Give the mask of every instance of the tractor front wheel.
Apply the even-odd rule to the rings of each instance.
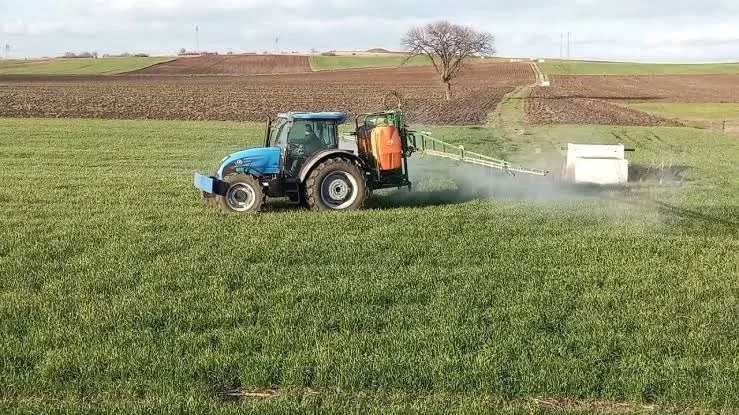
[[[217,198],[220,208],[225,212],[258,212],[263,205],[266,199],[261,183],[252,175],[236,173],[232,173],[222,179],[230,185],[225,195]]]
[[[309,207],[314,211],[345,211],[361,209],[367,196],[367,188],[366,179],[359,168],[352,162],[343,158],[338,157],[323,161],[311,172],[306,181],[306,194]]]

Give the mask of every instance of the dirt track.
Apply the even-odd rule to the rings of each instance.
[[[163,76],[139,74],[110,77],[0,77],[0,101],[6,104],[0,107],[0,116],[33,117],[75,117],[261,121],[279,111],[300,110],[304,111],[341,110],[354,114],[386,107],[386,95],[397,90],[402,94],[409,121],[416,123],[469,124],[482,123],[504,95],[515,87],[533,82],[535,74],[527,64],[503,63],[471,64],[454,87],[455,99],[450,102],[444,101],[444,91],[431,67],[414,67],[275,75],[239,76]]]

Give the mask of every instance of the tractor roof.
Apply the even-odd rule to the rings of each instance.
[[[336,121],[339,123],[344,123],[349,115],[345,112],[290,112],[286,113],[281,113],[277,116],[280,118],[285,118],[289,120],[321,120]]]

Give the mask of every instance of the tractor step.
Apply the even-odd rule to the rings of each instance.
[[[284,194],[291,202],[296,203],[300,203],[302,195],[301,194],[300,181],[297,179],[286,179],[284,183]]]

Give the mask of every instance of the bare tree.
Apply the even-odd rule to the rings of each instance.
[[[484,32],[480,32],[465,26],[453,24],[447,21],[437,21],[421,27],[413,27],[402,37],[401,44],[410,55],[406,61],[412,57],[425,55],[430,59],[446,88],[446,99],[450,100],[452,96],[451,89],[451,82],[460,72],[469,58],[478,54],[491,55],[496,53],[494,45],[495,39],[493,35]]]

